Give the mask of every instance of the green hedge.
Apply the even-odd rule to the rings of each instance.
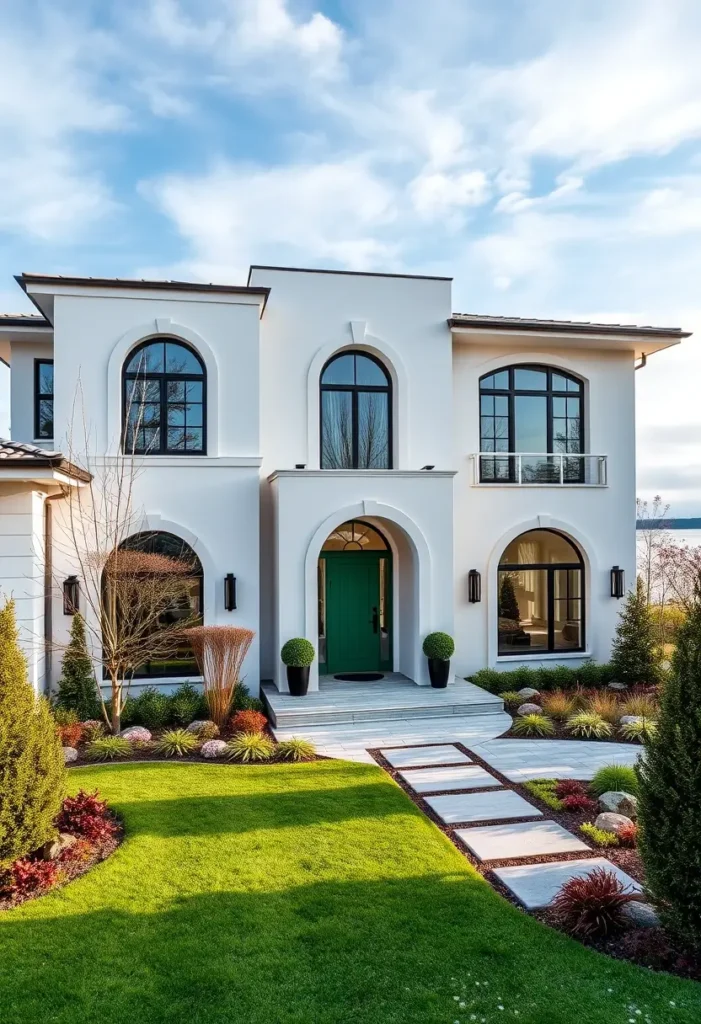
[[[473,674],[468,680],[484,689],[495,694],[519,690],[524,687],[531,687],[540,691],[563,690],[571,690],[578,687],[591,688],[605,687],[614,678],[610,665],[587,662],[576,668],[570,668],[565,666],[541,667],[520,666],[514,670],[502,671],[491,669],[482,669]]]

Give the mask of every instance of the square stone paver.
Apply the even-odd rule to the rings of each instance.
[[[496,778],[480,766],[470,764],[451,767],[426,768],[399,772],[400,777],[418,794],[436,793],[490,786],[500,786],[501,784]]]
[[[457,830],[456,834],[480,861],[495,860],[575,852],[585,852],[589,849],[586,844],[558,824],[552,821],[534,821],[478,827]]]
[[[470,764],[470,759],[452,744],[443,744],[435,746],[420,746],[382,750],[382,754],[394,768],[419,767],[446,764]]]
[[[584,860],[542,863],[494,869],[494,874],[527,909],[540,909],[550,905],[563,883],[571,878],[588,874],[595,868],[604,868],[611,871],[626,885],[638,892],[643,891],[638,883],[615,865],[604,858],[592,858]]]
[[[453,794],[442,796],[426,797],[426,801],[445,824],[515,818],[542,817],[542,813],[515,792],[503,789],[482,793]]]

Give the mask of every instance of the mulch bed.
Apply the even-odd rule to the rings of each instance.
[[[563,722],[552,720],[556,731],[550,736],[532,736],[514,734],[511,727],[497,738],[502,739],[528,741],[541,741],[564,740],[578,742],[582,741],[609,744],[613,743],[641,747],[641,744],[634,740],[628,740],[615,732],[612,736],[603,738],[574,736],[565,729]],[[512,715],[515,721],[515,713],[506,708],[506,713]]]
[[[485,877],[496,891],[521,911],[552,927],[560,929],[551,910],[527,911],[493,873],[494,868],[556,861],[579,860],[590,855],[582,851],[564,854],[485,861],[478,860],[460,841],[455,832],[456,828],[486,825],[514,824],[520,821],[534,821],[530,818],[493,820],[445,825],[419,794],[415,793],[398,774],[406,769],[394,769],[378,749],[372,749],[368,752],[394,780],[413,802],[438,828],[481,875]],[[661,927],[653,928],[630,928],[620,934],[605,939],[584,942],[603,953],[653,970],[666,972],[701,981],[701,960],[684,950]],[[593,818],[592,814],[585,811],[556,811],[541,801],[522,785],[514,783],[461,742],[454,742],[454,746],[495,777],[494,785],[462,790],[451,790],[451,794],[485,792],[501,786],[507,787],[544,813],[544,817],[560,824],[588,846],[592,857],[605,857],[643,885],[645,879],[643,865],[637,849],[618,847],[597,847],[579,830],[579,826]],[[421,746],[444,746],[438,743]]]
[[[31,900],[37,899],[61,888],[90,871],[93,867],[110,857],[124,840],[124,827],[118,816],[110,811],[110,817],[116,826],[116,831],[108,838],[96,844],[87,844],[83,841],[79,840],[76,846],[69,849],[56,860],[59,870],[59,880],[48,889],[43,889],[23,897],[0,898],[0,912],[11,910]]]

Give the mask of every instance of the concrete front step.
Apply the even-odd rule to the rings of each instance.
[[[477,716],[503,713],[503,703],[501,699],[467,683],[458,683],[443,690],[434,690],[428,687],[419,687],[408,681],[391,681],[379,688],[370,683],[354,687],[326,686],[317,692],[298,699],[278,692],[272,684],[265,683],[261,690],[272,725],[282,728],[308,727],[389,721]]]

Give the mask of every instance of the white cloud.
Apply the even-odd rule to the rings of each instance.
[[[475,170],[456,174],[449,174],[442,172],[425,173],[420,175],[410,183],[409,190],[414,207],[419,214],[433,220],[448,213],[452,210],[482,205],[489,197],[489,183],[483,171]]]

